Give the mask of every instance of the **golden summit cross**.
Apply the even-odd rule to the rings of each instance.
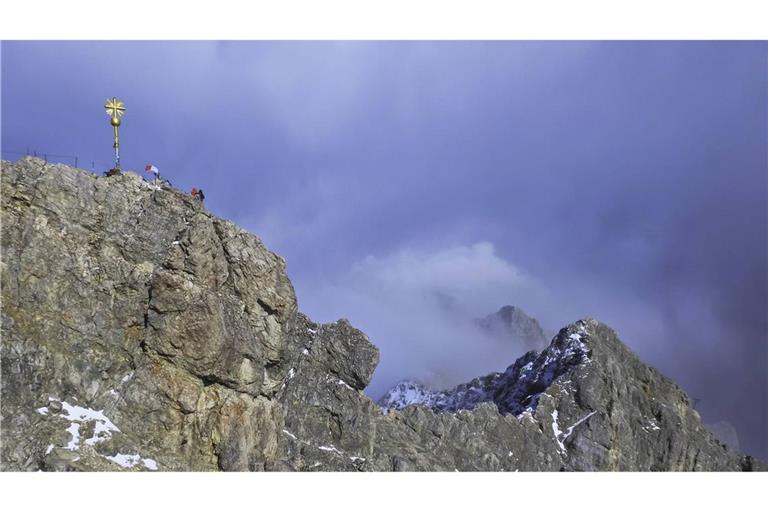
[[[108,115],[110,116],[110,122],[113,127],[114,137],[114,142],[113,146],[115,153],[115,168],[110,171],[111,172],[120,173],[119,140],[119,128],[121,124],[120,117],[124,114],[126,109],[124,103],[116,97],[107,100],[104,106]]]
[[[106,105],[105,103],[106,113],[112,117],[119,117],[123,115],[125,111],[125,107],[123,102],[114,97],[106,101]]]

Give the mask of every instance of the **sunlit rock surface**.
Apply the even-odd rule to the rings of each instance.
[[[258,238],[213,215],[187,195],[166,185],[154,187],[132,172],[110,178],[32,158],[2,164],[2,421],[0,460],[4,471],[214,471],[299,470],[303,471],[480,470],[765,470],[762,464],[723,445],[705,429],[684,392],[629,351],[610,328],[594,320],[582,320],[564,328],[542,352],[530,352],[505,371],[479,378],[448,393],[424,392],[431,399],[380,407],[363,393],[378,363],[378,350],[365,335],[344,320],[320,326],[301,314],[282,258],[267,250]]]

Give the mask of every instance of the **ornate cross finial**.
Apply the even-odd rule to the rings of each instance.
[[[112,170],[119,173],[120,169],[119,144],[119,128],[121,124],[121,120],[120,119],[126,110],[124,103],[116,97],[107,100],[104,106],[106,112],[110,117],[110,122],[113,127],[114,135],[114,142],[113,146],[115,151],[115,168]]]
[[[126,109],[123,102],[115,97],[114,97],[106,101],[105,105],[106,113],[112,117],[121,117],[124,113]]]

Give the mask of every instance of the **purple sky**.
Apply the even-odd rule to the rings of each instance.
[[[521,306],[551,331],[587,315],[612,325],[632,349],[701,401],[698,407],[707,423],[725,420],[736,426],[744,450],[768,459],[768,43],[750,42],[2,42],[2,150],[4,159],[16,159],[15,150],[78,156],[81,168],[105,170],[111,159],[111,131],[102,104],[115,94],[128,105],[120,137],[123,168],[140,168],[152,162],[179,188],[203,187],[208,209],[249,229],[285,258],[303,310],[319,322],[347,316],[382,349],[382,361],[368,393],[376,398],[398,378],[413,377],[445,385],[509,365],[517,354],[517,347],[497,348],[475,339],[462,323],[509,303]]]

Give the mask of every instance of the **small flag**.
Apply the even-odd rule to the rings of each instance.
[[[155,175],[159,175],[159,170],[154,165],[148,164],[145,167],[145,171],[148,172],[154,173]]]

